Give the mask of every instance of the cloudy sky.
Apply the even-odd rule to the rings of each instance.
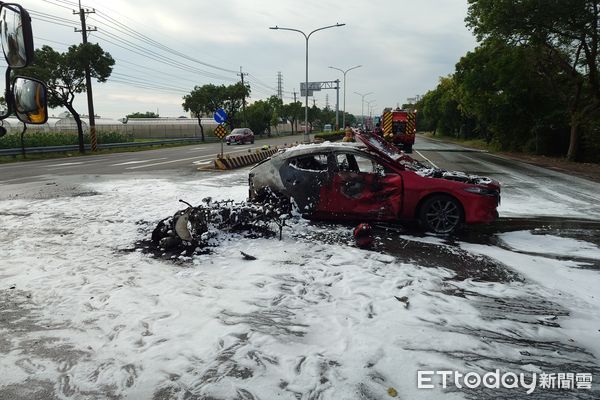
[[[90,34],[89,41],[98,43],[116,59],[116,66],[107,84],[94,83],[95,112],[103,118],[121,118],[132,112],[158,111],[161,117],[186,115],[181,106],[183,96],[196,85],[234,83],[241,67],[252,90],[250,102],[276,94],[279,71],[282,77],[284,102],[291,102],[305,76],[305,38],[298,32],[268,30],[270,26],[295,28],[307,32],[325,26],[343,22],[345,26],[316,32],[309,40],[309,81],[342,80],[342,73],[327,67],[332,66],[342,69],[363,65],[347,74],[346,111],[357,115],[361,114],[361,96],[354,93],[373,93],[365,97],[377,114],[382,108],[394,106],[435,87],[439,77],[451,73],[459,58],[474,47],[476,42],[464,25],[467,7],[466,0],[375,0],[371,1],[287,0],[269,0],[253,1],[231,0],[212,1],[104,0],[100,2],[84,1],[81,5],[96,12],[88,15],[88,24],[98,29]],[[21,0],[21,4],[32,13],[35,46],[49,45],[60,52],[81,41],[81,34],[73,30],[79,26],[78,16],[72,14],[78,3],[71,0]],[[317,106],[335,108],[335,90],[324,90],[314,95]],[[88,114],[84,94],[76,99],[77,110]],[[340,89],[340,110],[343,102],[343,93]],[[62,110],[53,110],[50,114],[57,114]]]

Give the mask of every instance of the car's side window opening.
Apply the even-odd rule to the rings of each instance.
[[[383,166],[380,164],[369,158],[358,155],[355,155],[354,157],[356,161],[356,165],[357,165],[360,172],[367,173],[383,173]]]
[[[337,167],[340,172],[373,173],[380,175],[395,174],[395,172],[376,161],[370,158],[356,154],[346,153],[338,153],[336,156]]]
[[[316,154],[314,155],[308,155],[299,157],[294,159],[290,161],[290,166],[291,166],[297,169],[311,171],[327,171],[328,167],[328,158],[326,154]]]

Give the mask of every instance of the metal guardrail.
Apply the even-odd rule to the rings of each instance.
[[[116,143],[98,144],[98,149],[138,147],[153,146],[176,143],[193,143],[202,142],[200,138],[180,138],[178,139],[169,139],[147,142],[134,142]],[[68,152],[72,151],[77,152],[79,149],[78,145],[68,145],[64,146],[29,147],[25,147],[26,154],[41,153]],[[0,156],[8,156],[21,154],[21,148],[13,148],[9,149],[0,149]],[[91,150],[91,145],[87,144],[84,146],[86,150]],[[205,142],[212,142],[214,141],[208,140]]]

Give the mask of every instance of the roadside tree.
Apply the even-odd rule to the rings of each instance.
[[[556,90],[556,96],[562,97],[563,101],[568,104],[570,128],[570,141],[567,154],[569,160],[577,160],[580,141],[580,128],[598,119],[600,108],[600,73],[599,69],[600,33],[599,29],[600,11],[600,3],[595,0],[524,0],[517,2],[510,0],[468,0],[469,6],[467,24],[474,32],[479,40],[496,39],[514,45],[528,45],[543,49],[540,59],[540,70],[552,83]],[[553,73],[557,67],[561,70],[560,74]]]
[[[251,104],[246,107],[246,114],[249,127],[255,134],[261,134],[266,131],[268,132],[270,128],[271,121],[274,114],[271,106],[268,101],[259,100]]]
[[[232,130],[235,124],[234,120],[239,109],[241,107],[244,96],[248,96],[250,92],[250,87],[236,82],[236,84],[227,86],[223,85],[217,86],[213,84],[208,84],[201,86],[195,86],[191,92],[183,97],[184,101],[182,105],[184,110],[190,112],[197,118],[201,133],[202,141],[205,141],[205,133],[200,119],[205,116],[212,116],[217,109],[222,108],[226,111],[228,118],[227,122]]]
[[[301,119],[301,115],[303,111],[303,107],[302,102],[296,101],[298,102],[293,102],[282,106],[281,112],[283,117],[287,120],[291,122],[292,128],[292,133],[296,133],[298,129],[297,128],[297,120]]]
[[[269,121],[268,132],[269,136],[271,133],[271,127],[275,127],[277,134],[278,132],[278,125],[283,116],[282,117],[283,101],[278,97],[274,95],[267,99],[268,104],[272,111],[271,116],[271,120]]]
[[[474,50],[466,54],[456,65],[456,71],[453,77],[456,85],[456,96],[462,113],[472,121],[475,133],[489,141],[493,139],[503,150],[533,151],[537,153],[560,153],[568,144],[564,121],[567,119],[567,106],[560,97],[554,96],[555,92],[541,75],[539,71],[538,59],[541,49],[531,46],[508,45],[503,42],[487,40]],[[555,69],[555,74],[561,73]]]
[[[84,146],[83,129],[80,115],[73,106],[75,95],[86,91],[85,74],[86,67],[89,66],[91,77],[100,82],[105,82],[111,74],[115,62],[109,53],[105,52],[98,44],[88,43],[84,44],[73,45],[64,53],[59,53],[47,45],[35,50],[34,63],[25,69],[26,74],[46,82],[48,89],[48,103],[50,107],[65,107],[72,115],[77,126],[79,150],[82,154],[85,150]]]
[[[237,84],[230,85],[225,88],[225,95],[223,105],[224,110],[227,112],[229,125],[230,129],[233,129],[237,126],[241,126],[243,119],[238,115],[243,103],[244,98],[249,97],[251,91],[249,85],[244,85],[240,82],[236,83]]]

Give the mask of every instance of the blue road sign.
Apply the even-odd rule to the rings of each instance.
[[[227,117],[227,113],[221,108],[220,108],[216,110],[214,114],[214,120],[218,123],[220,124],[226,121]]]

